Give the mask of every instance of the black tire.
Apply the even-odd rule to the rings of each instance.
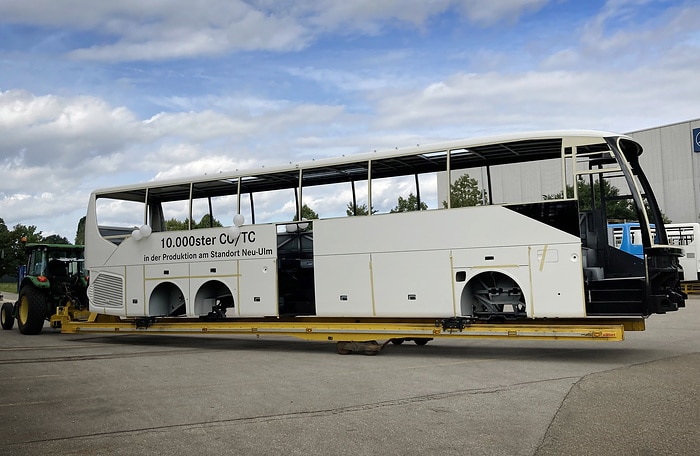
[[[10,330],[13,328],[15,319],[12,315],[13,306],[10,302],[6,302],[2,304],[0,312],[0,316],[1,326],[3,330]]]
[[[416,338],[415,340],[414,338],[414,343],[419,346],[423,346],[427,344],[428,342],[432,340],[432,338]]]
[[[19,302],[19,306],[17,314],[18,326],[21,333],[25,335],[34,335],[38,334],[42,331],[46,317],[47,304],[45,294],[40,290],[31,286],[26,286],[20,291]]]
[[[342,355],[346,355],[350,354],[353,350],[345,348],[345,344],[349,343],[350,342],[341,341],[336,343],[336,349],[338,354]]]

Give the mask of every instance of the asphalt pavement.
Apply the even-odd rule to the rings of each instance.
[[[133,335],[66,335],[46,326],[39,336],[22,336],[16,329],[0,332],[0,455],[66,454],[115,455],[151,454],[420,455],[432,454],[517,455],[695,455],[700,447],[698,386],[700,377],[700,298],[691,298],[680,312],[651,316],[645,332],[627,332],[624,342],[491,340],[432,341],[427,345],[388,345],[379,356],[338,355],[332,342],[312,342],[280,337]]]

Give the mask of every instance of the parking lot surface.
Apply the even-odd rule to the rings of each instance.
[[[109,455],[157,454],[420,455],[432,454],[517,455],[696,454],[699,447],[700,403],[697,393],[700,376],[700,298],[691,298],[681,311],[649,318],[645,332],[627,332],[624,342],[491,340],[432,341],[427,345],[388,345],[379,356],[337,355],[334,344],[275,337],[131,335],[65,335],[46,327],[39,336],[22,336],[16,329],[0,332],[0,455],[72,454]]]

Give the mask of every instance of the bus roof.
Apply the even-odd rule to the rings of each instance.
[[[193,198],[231,194],[231,186],[241,184],[240,194],[297,187],[301,171],[303,186],[310,186],[334,183],[366,180],[370,161],[372,179],[446,171],[448,151],[450,156],[449,168],[453,170],[550,159],[561,157],[562,147],[569,148],[577,145],[579,152],[603,152],[609,150],[605,138],[621,139],[631,146],[625,151],[638,157],[642,152],[641,146],[627,136],[609,132],[588,130],[561,130],[502,135],[482,138],[459,140],[331,158],[327,158],[272,167],[267,167],[186,178],[155,181],[138,184],[100,189],[92,192],[100,197],[137,201],[144,201],[147,189],[149,197],[161,201],[189,199],[191,182],[193,184],[192,193]]]

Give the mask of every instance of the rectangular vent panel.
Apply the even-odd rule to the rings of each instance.
[[[90,293],[89,298],[91,305],[99,307],[121,308],[124,304],[123,277],[104,273],[100,273],[93,281],[89,289]]]

